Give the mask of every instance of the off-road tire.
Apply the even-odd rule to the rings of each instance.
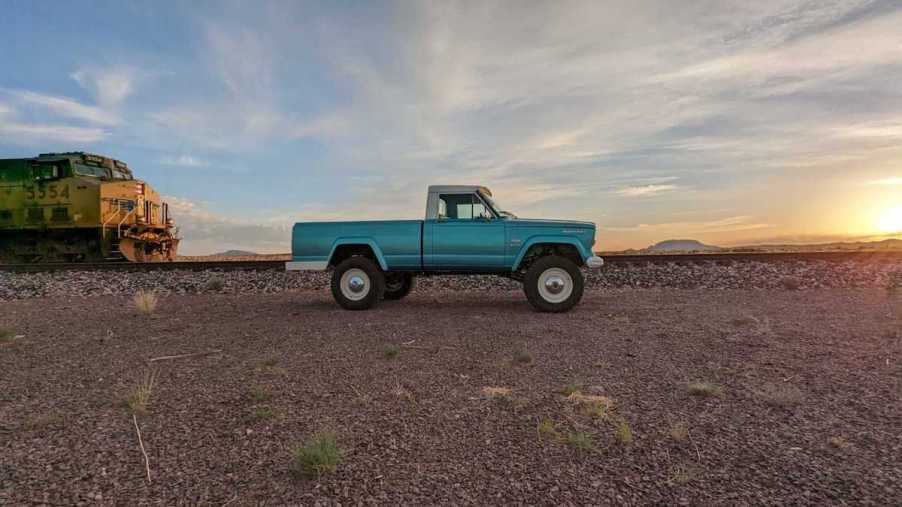
[[[400,300],[409,294],[415,286],[415,278],[413,274],[409,273],[399,273],[386,276],[386,285],[384,295],[384,300]]]
[[[578,266],[570,260],[564,257],[551,255],[540,258],[533,263],[527,270],[523,282],[524,291],[529,302],[538,311],[556,313],[569,311],[581,300],[584,288],[584,279]],[[543,273],[546,279],[556,277],[565,283],[558,293],[553,294],[547,286],[543,289],[540,284],[544,286]]]
[[[349,310],[365,310],[374,307],[383,297],[385,290],[385,275],[378,265],[371,259],[360,256],[353,256],[340,263],[333,271],[331,283],[331,291],[336,302],[342,307]],[[343,282],[343,278],[346,274],[353,275],[363,280],[365,284],[364,293],[360,294],[358,299],[351,289],[347,279]]]

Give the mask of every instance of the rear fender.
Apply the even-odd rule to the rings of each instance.
[[[381,249],[375,241],[369,237],[345,237],[336,239],[333,243],[328,258],[328,262],[331,262],[336,251],[339,247],[347,245],[361,246],[365,245],[370,247],[374,254],[378,263],[383,271],[387,271],[388,267]]]
[[[593,255],[575,238],[564,236],[555,236],[535,236],[526,241],[519,251],[511,269],[513,271],[517,271],[523,259],[532,246],[539,244],[556,244],[572,246],[576,249],[583,261],[584,261]]]

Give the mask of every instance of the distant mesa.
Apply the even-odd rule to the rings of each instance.
[[[713,252],[723,250],[719,247],[705,244],[696,240],[686,239],[674,239],[659,242],[643,250],[643,252],[653,253],[678,252]]]

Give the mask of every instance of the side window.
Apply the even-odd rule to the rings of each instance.
[[[473,194],[441,194],[439,198],[438,217],[453,220],[471,220],[475,218],[490,218],[491,214],[477,196]]]

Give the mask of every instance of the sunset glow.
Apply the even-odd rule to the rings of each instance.
[[[886,210],[879,218],[877,224],[877,228],[882,232],[892,233],[902,231],[902,206]]]

